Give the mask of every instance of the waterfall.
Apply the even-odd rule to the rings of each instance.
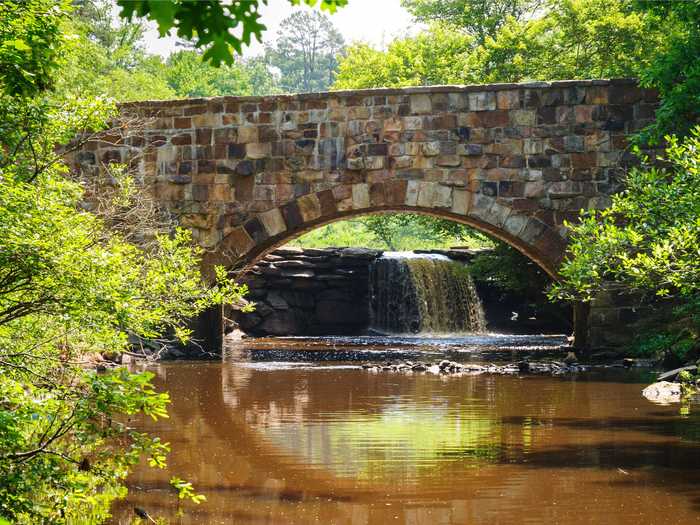
[[[467,265],[436,254],[415,254],[411,252],[387,252],[373,263],[371,274],[372,302],[372,326],[377,330],[390,333],[448,333],[481,332],[485,331],[485,323],[483,309]]]

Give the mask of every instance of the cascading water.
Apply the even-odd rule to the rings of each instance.
[[[486,326],[482,305],[475,288],[473,280],[466,265],[439,254],[415,254],[411,252],[387,252],[373,263],[371,275],[373,328],[379,331],[391,333],[448,333],[483,332]]]

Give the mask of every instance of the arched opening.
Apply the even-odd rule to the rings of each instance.
[[[256,336],[352,335],[489,333],[568,334],[573,328],[571,308],[567,305],[550,303],[546,296],[547,287],[555,277],[554,263],[561,254],[546,254],[506,230],[475,219],[447,212],[401,207],[353,210],[327,218],[320,217],[282,235],[265,240],[251,249],[236,272],[238,279],[249,285],[251,298],[259,306],[255,313],[236,316],[243,331]],[[420,226],[408,244],[386,242],[403,224],[405,228]],[[394,230],[381,233],[383,227]]]

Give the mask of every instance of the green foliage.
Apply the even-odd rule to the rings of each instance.
[[[662,2],[651,0],[635,0],[634,4],[642,12],[654,15],[660,28],[667,37],[663,47],[654,51],[640,76],[644,85],[658,89],[662,100],[660,108],[656,111],[656,121],[641,136],[642,142],[660,142],[665,134],[685,135],[697,123],[700,116],[700,64],[697,59],[700,54],[700,0],[669,0]]]
[[[468,34],[474,37],[478,44],[484,44],[487,38],[495,38],[500,30],[509,20],[522,21],[533,17],[538,9],[544,5],[543,0],[402,0],[402,5],[421,22],[446,22],[453,26],[459,27]]]
[[[457,245],[472,248],[492,246],[493,241],[478,232],[458,223],[424,215],[404,213],[389,213],[369,215],[332,223],[312,231],[291,242],[290,244],[309,248],[336,246],[365,247],[384,250],[405,251],[417,249],[446,249]]]
[[[117,0],[117,4],[121,7],[120,17],[130,20],[134,17],[147,18],[157,22],[161,36],[169,33],[171,29],[175,29],[178,36],[194,42],[195,46],[203,50],[203,58],[216,67],[224,63],[231,65],[234,61],[232,50],[241,55],[243,45],[249,45],[253,36],[260,42],[262,33],[266,28],[260,21],[259,5],[267,4],[267,0],[251,0],[223,3],[213,0],[194,2],[183,0]],[[332,11],[347,4],[347,0],[320,0],[321,9]],[[304,3],[313,7],[319,0],[289,0],[294,5]]]
[[[611,207],[602,211],[589,211],[582,213],[580,224],[572,225],[569,255],[560,270],[562,281],[555,291],[561,297],[588,300],[612,282],[631,290],[650,291],[659,296],[692,296],[700,291],[700,171],[700,128],[683,141],[667,136],[666,167],[645,166],[632,169],[627,176],[625,191],[612,197]]]
[[[497,243],[493,250],[475,257],[470,264],[470,272],[476,281],[483,281],[502,289],[512,291],[526,295],[533,291],[539,296],[541,292],[549,287],[551,280],[547,274],[535,263],[507,244]]]
[[[199,504],[206,501],[206,496],[195,492],[192,484],[178,477],[172,477],[170,483],[178,493],[178,499],[182,500],[186,499],[191,501],[196,504]]]
[[[628,350],[631,355],[658,359],[664,358],[670,366],[677,366],[700,355],[700,294],[694,294],[689,297],[685,297],[672,308],[662,308],[657,312],[647,316],[642,322],[639,333]]]
[[[58,37],[62,14],[68,4],[67,0],[59,2],[50,2],[46,0],[8,0],[0,3],[0,19],[3,23],[0,28],[0,86],[3,92],[12,95],[30,96],[51,86],[53,75],[60,62],[62,38]]]
[[[259,60],[236,63],[215,67],[203,61],[201,55],[192,50],[181,50],[169,56],[163,68],[164,76],[167,83],[177,97],[207,97],[229,95],[236,95],[240,96],[270,94],[276,90],[272,76],[267,70],[263,62]]]
[[[464,83],[468,57],[473,43],[473,38],[456,30],[449,26],[436,24],[431,26],[430,30],[412,38],[401,39],[393,41],[385,52],[379,51],[364,43],[358,43],[350,46],[345,57],[341,57],[333,89],[354,89],[378,87],[398,87],[439,84]]]
[[[344,89],[417,85],[485,83],[587,78],[605,78],[637,75],[662,48],[665,34],[654,14],[632,10],[627,0],[554,0],[547,2],[531,2],[480,0],[457,0],[449,2],[439,2],[432,0],[407,0],[406,5],[422,20],[433,22],[428,30],[416,36],[393,41],[386,51],[376,51],[363,44],[351,46],[346,57],[341,59],[335,88]],[[485,10],[494,14],[495,20],[488,15],[478,15]]]
[[[147,215],[132,224],[113,228],[142,198],[128,176],[114,172],[115,186],[97,214],[90,213],[84,186],[73,180],[55,145],[66,144],[68,149],[81,146],[77,138],[103,128],[113,115],[114,105],[102,99],[79,99],[70,93],[45,91],[47,87],[65,85],[55,81],[56,64],[69,63],[75,51],[59,28],[68,30],[67,6],[47,0],[0,5],[0,28],[15,26],[17,34],[0,31],[0,49],[20,49],[21,53],[1,52],[0,129],[0,518],[15,523],[102,523],[108,516],[112,499],[125,495],[124,481],[130,468],[144,456],[152,467],[164,468],[169,445],[129,427],[129,419],[139,413],[155,418],[167,417],[168,395],[154,391],[151,373],[133,374],[122,368],[99,375],[87,367],[90,359],[102,352],[117,353],[130,348],[130,342],[176,333],[187,338],[186,320],[212,305],[240,302],[245,289],[227,280],[223,269],[217,269],[217,284],[210,286],[199,276],[200,251],[192,247],[190,235],[182,230],[153,229]],[[25,51],[8,41],[17,37],[42,49]]]
[[[298,92],[327,91],[333,82],[337,65],[337,56],[344,51],[344,39],[326,15],[315,11],[301,11],[294,13],[283,20],[274,45],[266,48],[266,62],[280,72],[280,87],[285,92]]]

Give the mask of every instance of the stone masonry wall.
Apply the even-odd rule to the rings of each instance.
[[[71,157],[74,167],[92,173],[111,162],[130,162],[157,199],[194,232],[195,239],[207,250],[205,273],[217,262],[231,267],[252,263],[260,255],[315,226],[352,215],[393,210],[428,213],[470,224],[516,246],[554,275],[567,243],[563,221],[574,219],[581,208],[607,207],[610,194],[619,188],[621,175],[629,160],[627,137],[652,121],[657,101],[656,93],[638,88],[634,80],[592,80],[489,85],[383,89],[265,97],[230,97],[123,104],[124,115],[138,118],[144,126],[122,137],[108,137],[92,142]]]
[[[236,314],[236,319],[243,330],[252,335],[350,335],[362,333],[368,328],[370,321],[369,272],[372,261],[381,255],[381,251],[356,248],[328,249],[305,249],[286,248],[276,250],[257,263],[240,281],[250,287],[249,298],[256,303],[255,313]]]
[[[206,250],[202,270],[209,277],[215,264],[244,269],[271,250],[320,225],[358,214],[399,211],[429,214],[465,223],[513,245],[555,277],[567,244],[566,220],[575,220],[582,208],[604,208],[610,204],[610,195],[621,188],[625,168],[636,161],[629,151],[627,138],[651,122],[659,100],[656,92],[639,88],[635,80],[619,79],[367,90],[261,97],[232,97],[131,103],[120,106],[123,116],[139,122],[122,135],[101,137],[68,156],[73,168],[91,175],[113,162],[129,164],[155,199],[192,232],[196,241]]]

